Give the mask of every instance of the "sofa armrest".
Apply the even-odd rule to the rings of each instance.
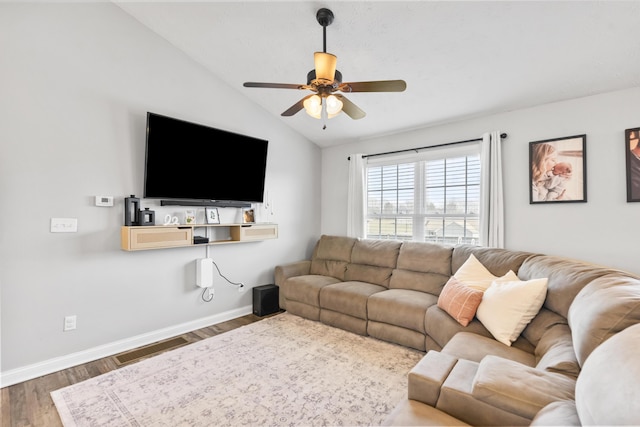
[[[540,410],[550,403],[560,400],[574,400],[576,381],[564,375],[540,370],[510,360],[495,356],[486,356],[480,363],[472,387],[472,393],[473,397],[490,405],[532,420]]]
[[[453,356],[433,350],[428,352],[414,368],[408,373],[408,398],[414,400],[436,407],[437,401],[439,397],[441,387],[458,360]]]
[[[292,277],[304,275],[308,275],[310,273],[311,261],[309,260],[304,260],[291,263],[275,266],[275,284],[280,287],[281,287],[284,282],[287,278]]]

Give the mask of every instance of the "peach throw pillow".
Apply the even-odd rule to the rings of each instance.
[[[483,298],[483,292],[472,288],[462,283],[455,277],[451,277],[442,290],[437,303],[438,307],[445,311],[459,323],[466,327],[476,314],[477,309]]]

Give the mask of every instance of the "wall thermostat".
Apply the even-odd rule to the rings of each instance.
[[[104,206],[108,207],[113,206],[113,196],[95,196],[95,205],[98,206]]]

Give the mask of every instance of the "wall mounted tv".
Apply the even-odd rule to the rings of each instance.
[[[168,199],[162,201],[162,205],[249,206],[253,202],[263,202],[267,157],[268,141],[186,121],[154,113],[147,112],[146,151],[144,182],[144,198]]]

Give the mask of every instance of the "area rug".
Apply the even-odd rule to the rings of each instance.
[[[407,373],[422,357],[423,353],[369,337],[360,336],[285,312],[240,328],[165,353],[53,392],[52,397],[65,427],[108,426],[191,426],[346,426],[379,425],[398,402],[407,396]]]

